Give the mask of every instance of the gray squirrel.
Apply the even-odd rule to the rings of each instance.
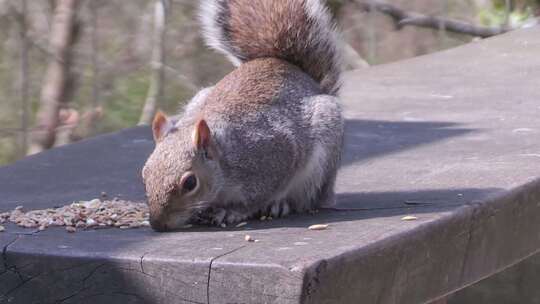
[[[158,232],[180,228],[192,222],[217,225],[232,224],[264,214],[275,217],[284,216],[292,212],[306,212],[334,202],[334,186],[343,144],[344,121],[337,96],[340,85],[341,68],[338,36],[328,10],[319,0],[201,0],[200,14],[206,42],[211,47],[227,56],[237,67],[213,87],[203,89],[190,101],[178,119],[173,119],[160,112],[156,114],[152,126],[156,147],[144,166],[142,173],[149,205],[151,227]]]

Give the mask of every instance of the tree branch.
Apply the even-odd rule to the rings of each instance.
[[[53,56],[49,61],[45,76],[43,80],[40,98],[40,106],[36,118],[36,129],[31,135],[32,140],[28,150],[28,155],[40,152],[53,146],[56,139],[56,129],[60,122],[59,111],[65,106],[69,96],[73,78],[70,73],[73,45],[77,37],[78,28],[77,19],[77,8],[80,2],[76,0],[58,0],[54,11],[52,28],[49,37],[49,43]]]
[[[409,25],[435,29],[444,29],[451,32],[485,38],[501,34],[510,30],[509,28],[497,27],[487,27],[474,25],[469,23],[453,19],[449,19],[433,16],[424,15],[419,13],[407,11],[388,3],[376,0],[348,0],[357,4],[360,8],[368,12],[374,10],[384,14],[392,18],[395,23],[397,30]]]
[[[157,110],[158,102],[163,95],[165,75],[163,66],[165,61],[165,34],[167,25],[168,1],[166,0],[155,0],[154,7],[154,24],[152,40],[153,49],[152,52],[150,65],[152,70],[149,87],[146,100],[143,108],[139,122],[139,125],[145,125],[150,124]]]

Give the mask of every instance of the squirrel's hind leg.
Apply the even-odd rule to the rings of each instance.
[[[335,204],[335,197],[334,188],[337,172],[340,165],[343,147],[344,129],[344,120],[338,97],[327,95],[312,96],[312,128],[313,136],[318,145],[324,150],[324,159],[321,159],[321,165],[322,170],[320,179],[316,189],[316,193],[311,202],[310,209],[316,209],[322,206],[330,206]]]
[[[290,212],[290,207],[288,202],[286,201],[277,201],[270,206],[269,211],[269,215],[275,218],[287,216]]]
[[[309,152],[302,169],[298,170],[288,183],[286,196],[271,205],[270,209],[271,215],[282,213],[281,201],[287,202],[286,215],[292,211],[302,213],[312,211],[322,206],[333,205],[335,200],[334,187],[338,168],[340,164],[343,144],[344,122],[338,97],[327,95],[318,95],[303,99],[305,118],[310,121]]]
[[[336,198],[334,188],[334,187],[336,175],[334,172],[333,176],[328,177],[328,179],[326,183],[322,186],[314,204],[314,208],[316,209],[322,207],[327,207],[334,206],[336,203]]]

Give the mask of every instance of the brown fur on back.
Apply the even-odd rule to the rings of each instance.
[[[261,112],[283,101],[279,98],[282,93],[285,86],[290,86],[296,83],[296,79],[308,77],[300,69],[282,60],[274,58],[261,58],[245,63],[222,79],[213,89],[207,98],[207,103],[204,109],[204,112],[228,113],[229,119],[242,118],[234,116],[243,116],[247,113]],[[313,92],[319,92],[317,83],[311,83]]]

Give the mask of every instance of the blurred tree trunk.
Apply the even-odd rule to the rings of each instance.
[[[17,22],[19,26],[20,59],[19,71],[18,88],[20,96],[20,120],[21,124],[20,126],[21,130],[19,138],[20,138],[20,142],[19,147],[22,155],[27,152],[28,142],[29,112],[28,97],[29,93],[28,60],[29,43],[28,36],[28,28],[27,17],[28,13],[27,0],[21,0],[20,5],[20,11],[17,15]]]
[[[76,129],[80,124],[80,116],[79,112],[74,109],[63,108],[59,110],[58,117],[58,125],[55,131],[55,139],[53,147],[57,147],[71,143],[73,141],[74,135]]]
[[[92,72],[92,105],[94,109],[100,106],[100,96],[99,73],[100,72],[99,65],[99,44],[98,21],[98,9],[99,3],[95,0],[90,3],[91,35],[91,50]]]
[[[98,28],[99,10],[100,6],[103,4],[102,1],[96,0],[92,0],[89,4],[89,8],[90,14],[89,18],[90,34],[90,51],[92,74],[91,79],[92,83],[91,102],[91,108],[81,115],[77,128],[74,132],[71,137],[72,140],[78,140],[89,136],[95,132],[97,122],[102,118],[101,90],[100,73],[100,61],[99,46],[100,40]]]
[[[59,125],[59,113],[60,109],[65,102],[69,89],[69,69],[72,57],[72,48],[76,39],[77,31],[77,22],[76,18],[77,6],[82,1],[74,0],[57,0],[55,4],[54,12],[49,40],[51,55],[47,70],[43,81],[39,109],[37,114],[36,125],[32,133],[32,141],[28,151],[28,155],[37,153],[50,148],[55,142],[56,134],[56,130]]]
[[[152,74],[146,100],[142,112],[139,122],[139,125],[150,124],[156,112],[158,100],[162,98],[164,83],[164,51],[167,8],[167,0],[156,0],[154,7],[154,24],[152,42],[153,47],[152,51],[151,62]]]

